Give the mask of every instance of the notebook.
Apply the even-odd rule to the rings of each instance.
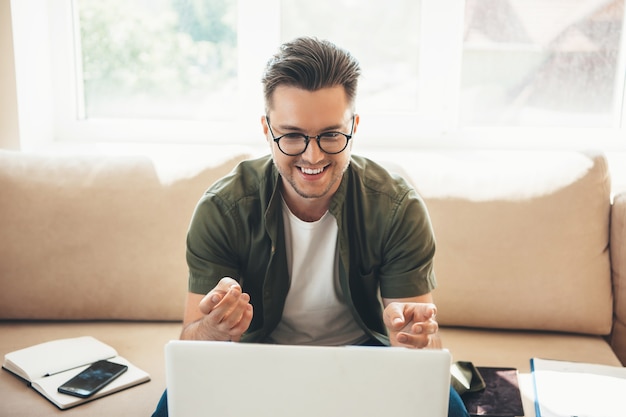
[[[169,417],[187,417],[205,415],[220,417],[320,417],[379,417],[383,415],[422,417],[446,417],[448,412],[451,356],[447,350],[418,350],[402,348],[354,346],[346,347],[321,347],[198,341],[170,341],[165,349]]]

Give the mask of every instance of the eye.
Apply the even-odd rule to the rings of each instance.
[[[323,139],[337,139],[344,135],[343,134],[338,132],[325,132],[321,134],[320,133],[320,138]]]

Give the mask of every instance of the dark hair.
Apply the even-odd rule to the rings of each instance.
[[[328,41],[309,37],[301,37],[282,45],[277,53],[269,60],[262,78],[264,92],[266,111],[270,108],[273,94],[276,88],[281,85],[293,86],[310,91],[316,91],[323,88],[334,87],[340,85],[344,87],[348,101],[353,106],[355,101],[358,79],[361,73],[360,65],[356,59],[347,51]]]

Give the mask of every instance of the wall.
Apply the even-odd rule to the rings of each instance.
[[[9,149],[19,149],[19,134],[16,79],[11,16],[11,0],[0,0],[0,55],[2,58],[0,61],[0,148]]]

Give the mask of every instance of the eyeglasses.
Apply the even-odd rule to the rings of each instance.
[[[287,133],[276,138],[271,127],[269,118],[266,114],[265,118],[271,135],[274,142],[276,142],[281,152],[289,156],[295,156],[303,154],[307,148],[309,143],[312,139],[316,140],[319,147],[324,153],[331,154],[338,154],[345,150],[349,141],[353,135],[355,116],[352,116],[352,126],[349,134],[334,131],[324,132],[318,135],[311,136],[300,133]]]

